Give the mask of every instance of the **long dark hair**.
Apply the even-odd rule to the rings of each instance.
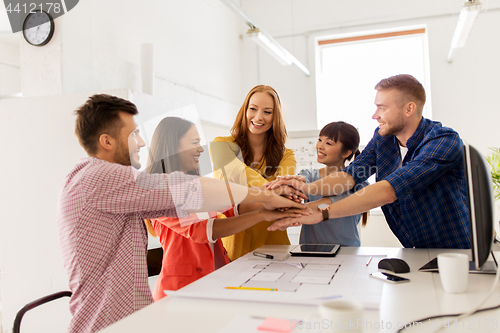
[[[338,122],[332,122],[324,126],[320,131],[319,136],[323,136],[327,137],[335,142],[342,142],[342,154],[349,150],[352,152],[345,160],[350,160],[357,157],[360,153],[359,148],[360,138],[358,130],[352,125],[339,120]],[[368,215],[367,211],[362,214],[362,227],[366,226]]]
[[[152,137],[151,144],[146,171],[148,173],[169,173],[180,170],[179,157],[178,158],[180,140],[188,131],[195,124],[190,121],[177,117],[166,117],[160,121]],[[199,175],[199,169],[188,172],[188,174],[194,174]]]
[[[267,167],[263,176],[267,178],[271,176],[275,173],[284,154],[285,150],[285,145],[287,134],[282,115],[282,108],[279,96],[275,89],[269,86],[261,85],[253,87],[247,95],[237,115],[231,131],[236,143],[241,150],[245,165],[251,166],[254,158],[252,150],[248,142],[248,123],[246,115],[248,108],[250,99],[252,95],[258,92],[264,92],[270,95],[274,99],[273,123],[270,129],[266,132],[265,149],[264,155]]]

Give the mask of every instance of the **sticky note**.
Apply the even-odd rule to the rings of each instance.
[[[293,321],[291,320],[268,317],[267,317],[263,323],[259,326],[258,325],[257,329],[262,331],[281,332],[291,332],[292,330],[293,325]]]

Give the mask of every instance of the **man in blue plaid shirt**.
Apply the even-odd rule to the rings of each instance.
[[[341,171],[307,185],[297,175],[281,178],[269,184],[269,188],[285,185],[290,185],[303,191],[307,194],[337,195],[364,181],[375,172],[377,182],[340,201],[329,205],[328,210],[328,219],[358,214],[376,207],[381,206],[389,226],[404,247],[427,248],[470,248],[470,238],[466,183],[463,162],[463,144],[458,134],[450,128],[444,127],[439,123],[422,117],[422,112],[426,97],[424,87],[411,75],[397,75],[382,80],[374,87],[377,91],[375,100],[376,110],[372,117],[380,124],[373,137],[361,154],[347,167]],[[269,229],[274,230],[302,224],[313,224],[321,222],[325,216],[317,209],[313,214],[294,219],[288,218],[275,222]]]

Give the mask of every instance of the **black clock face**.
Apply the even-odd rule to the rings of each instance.
[[[41,46],[47,44],[53,36],[54,28],[54,23],[52,17],[47,13],[43,11],[38,11],[29,14],[25,19],[23,25],[23,34],[26,41],[32,45],[37,46]]]

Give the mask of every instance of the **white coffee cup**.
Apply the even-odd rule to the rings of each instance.
[[[331,300],[321,303],[318,307],[318,313],[321,319],[321,332],[341,332],[345,333],[350,332],[361,332],[364,325],[363,308],[362,304],[349,300],[339,299],[337,300]]]
[[[442,285],[444,290],[449,293],[464,293],[467,288],[469,269],[469,259],[468,255],[461,253],[442,253],[437,256],[439,273]]]

